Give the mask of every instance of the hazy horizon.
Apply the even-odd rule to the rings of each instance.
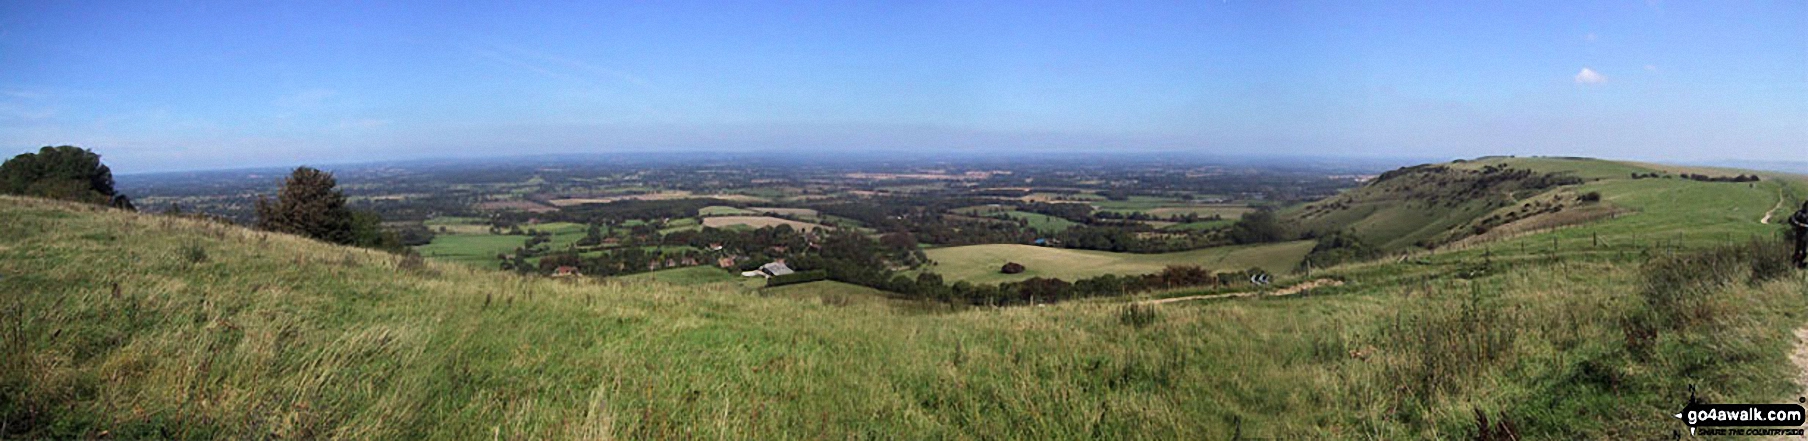
[[[441,4],[428,2],[307,4],[11,2],[0,5],[0,51],[14,62],[0,73],[0,152],[7,157],[49,145],[76,145],[96,150],[118,173],[136,173],[427,159],[636,152],[789,151],[820,156],[853,152],[1014,154],[1121,153],[1372,158],[1454,158],[1493,155],[1584,156],[1677,163],[1798,160],[1808,156],[1808,3],[1672,4],[1654,0],[1610,3],[1529,2],[1504,5],[1258,2],[1077,6],[1025,3],[797,4]]]

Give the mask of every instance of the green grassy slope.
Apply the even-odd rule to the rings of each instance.
[[[626,281],[642,281],[651,280],[678,285],[695,285],[735,281],[743,279],[737,272],[713,266],[691,266],[626,275],[618,279]]]
[[[1492,165],[1526,169],[1543,173],[1564,173],[1589,180],[1629,178],[1632,173],[1649,173],[1657,170],[1641,164],[1592,158],[1538,157],[1505,157],[1495,156],[1449,164],[1454,167],[1473,170]]]
[[[1784,402],[1799,394],[1786,355],[1808,304],[1808,277],[1795,271],[1777,280],[1709,286],[1690,296],[1689,324],[1663,327],[1644,345],[1625,331],[1645,310],[1645,264],[1692,248],[1776,232],[1750,215],[1777,193],[1806,194],[1801,184],[1776,182],[1767,201],[1758,187],[1652,180],[1585,184],[1635,211],[1613,219],[1395,262],[1360,263],[1319,272],[1347,283],[1300,296],[1160,305],[1155,323],[1141,328],[1120,323],[1121,299],[1102,299],[1031,308],[906,311],[884,302],[832,300],[858,289],[812,284],[762,291],[733,281],[679,286],[654,280],[570,281],[530,278],[432,261],[410,270],[388,255],[190,220],[128,213],[40,200],[0,196],[0,354],[0,425],[9,437],[222,438],[671,438],[1221,439],[1233,436],[1287,438],[1465,438],[1473,435],[1476,412],[1509,421],[1530,438],[1654,438],[1683,428],[1670,417],[1692,385],[1713,402]]]
[[[1579,178],[1584,183],[1630,180],[1631,173],[1653,171],[1637,165],[1589,158],[1531,158],[1488,157],[1480,159],[1396,170],[1363,186],[1333,197],[1285,211],[1282,218],[1303,230],[1320,232],[1349,231],[1382,250],[1398,250],[1448,244],[1485,230],[1475,228],[1485,217],[1519,210],[1526,201],[1541,198],[1554,200],[1551,194],[1559,192],[1580,193],[1576,184],[1539,188],[1537,183],[1545,174]],[[1521,178],[1504,178],[1486,172],[1496,168],[1531,171],[1533,175]],[[1603,207],[1596,215],[1606,215],[1611,210]],[[1579,222],[1593,217],[1578,217]],[[1573,202],[1567,209],[1578,208]],[[1575,202],[1573,194],[1566,199]]]

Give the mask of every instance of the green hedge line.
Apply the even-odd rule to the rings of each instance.
[[[766,287],[772,287],[825,280],[828,278],[828,272],[825,270],[817,270],[803,271],[785,275],[775,276],[767,279]]]

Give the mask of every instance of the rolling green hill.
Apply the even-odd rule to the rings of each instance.
[[[1363,186],[1330,198],[1285,211],[1283,218],[1305,232],[1327,233],[1346,230],[1384,251],[1481,243],[1524,233],[1580,224],[1648,210],[1658,203],[1682,204],[1687,209],[1657,210],[1664,213],[1689,213],[1678,217],[1660,215],[1656,222],[1679,227],[1699,225],[1705,222],[1757,221],[1772,205],[1780,197],[1797,200],[1804,193],[1789,175],[1758,173],[1770,178],[1760,182],[1702,182],[1676,178],[1634,179],[1634,175],[1662,171],[1645,165],[1586,158],[1531,158],[1487,157],[1476,160],[1408,167],[1384,174]],[[1718,203],[1723,210],[1701,205]],[[1648,228],[1667,229],[1647,223]]]
[[[1602,179],[1555,190],[1593,192],[1624,212],[1557,230],[1537,229],[1406,259],[1356,263],[1314,273],[1346,283],[1296,295],[1162,304],[1140,325],[1123,299],[1099,299],[1037,307],[904,310],[858,287],[820,282],[771,290],[673,273],[684,285],[662,282],[661,276],[599,280],[527,278],[443,262],[409,262],[395,256],[190,219],[140,214],[69,203],[0,195],[0,378],[0,436],[34,438],[411,438],[456,439],[891,438],[984,439],[1469,438],[1477,432],[1477,415],[1506,422],[1526,438],[1654,438],[1684,429],[1669,415],[1693,387],[1710,402],[1785,402],[1801,394],[1787,356],[1808,304],[1808,277],[1801,271],[1767,272],[1778,250],[1771,244],[1702,250],[1774,235],[1779,227],[1756,222],[1780,198],[1798,201],[1807,186],[1780,177],[1753,185],[1662,179]],[[1391,205],[1430,203],[1386,191],[1357,189],[1346,205],[1370,207],[1355,222],[1389,210],[1431,218],[1394,234],[1372,219],[1369,233],[1409,238],[1438,225],[1464,225],[1441,214],[1482,220],[1504,208],[1395,210]],[[1548,193],[1515,190],[1520,201]]]
[[[1491,159],[1485,164],[1429,164],[1399,169],[1381,175],[1363,186],[1333,197],[1286,212],[1284,219],[1305,231],[1324,233],[1347,231],[1385,251],[1440,245],[1460,238],[1472,231],[1463,227],[1499,209],[1559,188],[1584,182],[1576,173],[1560,169],[1554,160]],[[1572,160],[1580,166],[1586,166],[1591,170],[1605,167],[1592,160]]]

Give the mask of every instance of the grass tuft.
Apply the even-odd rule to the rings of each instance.
[[[182,246],[179,250],[179,255],[182,260],[187,263],[193,265],[207,262],[209,258],[205,248],[200,244],[193,241]]]

